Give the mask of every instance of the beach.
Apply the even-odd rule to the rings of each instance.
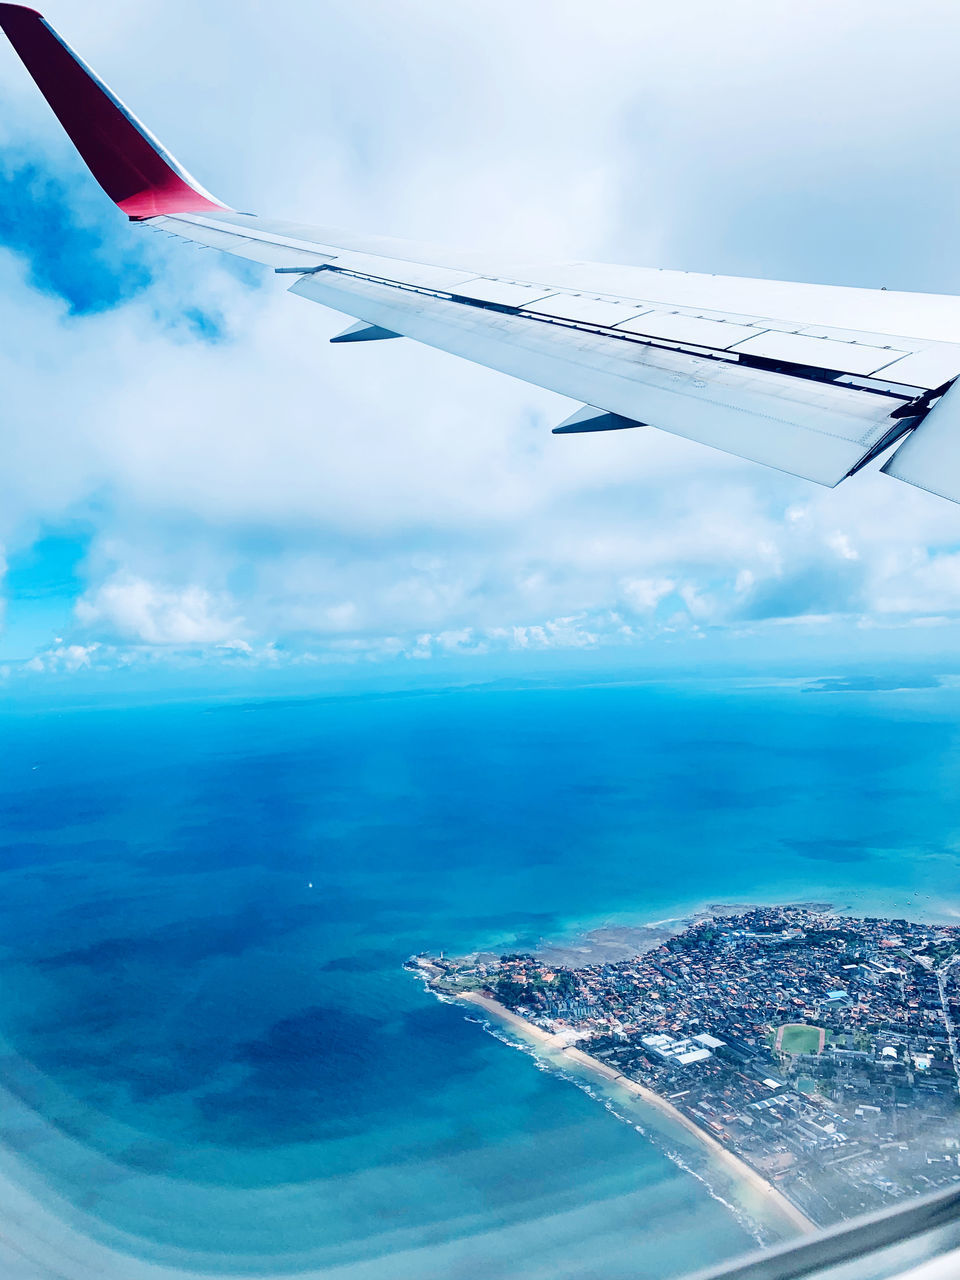
[[[692,1135],[739,1181],[760,1197],[762,1201],[789,1222],[796,1231],[806,1234],[818,1232],[818,1226],[784,1195],[781,1191],[662,1096],[624,1075],[568,1042],[563,1035],[550,1032],[511,1011],[494,999],[476,992],[462,993],[459,998],[482,1009],[492,1017],[531,1040],[639,1098],[681,1126]]]

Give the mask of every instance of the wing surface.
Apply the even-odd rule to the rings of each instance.
[[[294,277],[290,292],[362,321],[367,336],[403,335],[562,394],[625,421],[644,423],[828,486],[836,485],[908,433],[914,451],[928,428],[924,418],[960,372],[960,301],[958,297],[759,280],[590,263],[541,265],[493,262],[410,243],[267,219],[233,211],[203,189],[34,10],[0,3],[0,23],[103,189],[131,219],[143,226],[257,262]],[[885,471],[913,484],[916,468],[897,469],[892,458]],[[960,482],[949,481],[934,491],[960,501]],[[945,434],[940,425],[925,451],[937,456]]]

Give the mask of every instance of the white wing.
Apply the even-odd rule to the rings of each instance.
[[[960,502],[960,462],[953,381],[960,372],[960,298],[757,280],[585,263],[551,266],[492,264],[407,243],[264,219],[229,210],[204,191],[34,11],[0,3],[0,22],[100,184],[133,221],[273,267],[296,277],[290,291],[365,322],[341,336],[346,342],[403,335],[581,401],[592,410],[563,424],[563,433],[647,424],[832,487],[910,432],[910,437],[884,466],[886,473]]]

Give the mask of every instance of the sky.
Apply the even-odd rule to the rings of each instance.
[[[0,678],[12,688],[99,678],[213,679],[217,673],[290,673],[490,672],[515,662],[530,668],[842,664],[883,656],[955,668],[960,631],[960,508],[871,472],[831,492],[653,430],[557,439],[549,430],[579,405],[408,341],[330,347],[345,317],[293,297],[271,273],[128,226],[89,176],[14,54],[0,46],[0,540]],[[273,4],[49,0],[44,14],[207,188],[237,209],[530,259],[607,261],[888,288],[960,293],[960,85],[954,72],[960,13],[952,3],[839,0],[648,3],[644,0],[424,0]]]

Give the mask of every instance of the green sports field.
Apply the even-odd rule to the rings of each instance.
[[[814,1026],[798,1024],[790,1024],[781,1028],[778,1039],[780,1048],[786,1053],[817,1053],[820,1048],[821,1029]]]

